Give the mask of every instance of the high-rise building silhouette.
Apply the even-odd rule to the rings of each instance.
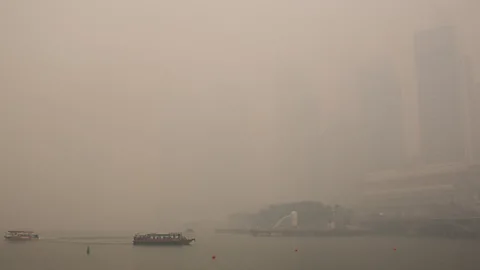
[[[459,67],[460,59],[456,46],[454,27],[441,27],[420,32],[415,35],[415,52],[416,72],[418,83],[418,92],[421,153],[423,161],[428,164],[435,164],[455,162],[461,162],[465,160],[465,136],[465,113],[464,90],[462,85]]]
[[[480,83],[474,84],[472,82],[469,94],[469,98],[470,104],[469,108],[470,114],[471,131],[472,149],[472,160],[475,162],[480,162]]]
[[[322,138],[320,134],[322,129],[319,100],[316,94],[317,88],[306,79],[303,74],[298,74],[294,69],[284,69],[279,78],[277,87],[274,92],[275,107],[274,112],[276,131],[275,137],[276,145],[275,150],[276,154],[275,158],[276,162],[275,168],[277,185],[282,185],[282,181],[285,188],[290,188],[304,195],[313,195],[319,191],[315,191],[319,176],[318,162],[322,153],[319,144]]]
[[[460,92],[461,102],[463,104],[464,122],[464,133],[465,163],[472,163],[479,160],[473,155],[479,155],[475,152],[478,152],[476,148],[479,142],[478,135],[478,117],[475,116],[479,111],[477,107],[478,96],[474,88],[473,72],[471,62],[469,56],[462,56],[460,59],[458,69],[458,76],[459,84],[458,88]]]
[[[362,124],[362,130],[361,135],[363,136],[365,156],[368,171],[377,171],[397,169],[403,165],[404,159],[404,146],[405,142],[404,138],[402,106],[402,95],[401,90],[395,79],[392,66],[388,64],[386,65],[378,65],[374,68],[368,69],[361,74],[359,83],[361,108],[359,117]]]

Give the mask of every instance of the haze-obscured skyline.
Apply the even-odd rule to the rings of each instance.
[[[99,228],[142,229],[176,225],[199,219],[219,219],[231,212],[255,209],[271,202],[313,199],[330,202],[348,201],[351,183],[360,180],[355,174],[363,165],[361,156],[349,155],[350,150],[360,146],[354,135],[359,92],[355,85],[360,70],[373,65],[390,63],[403,96],[407,156],[418,155],[418,143],[414,135],[418,132],[413,42],[415,32],[441,25],[453,25],[458,30],[460,51],[472,60],[474,81],[480,81],[480,36],[477,1],[350,0],[340,1],[177,1],[12,1],[0,2],[0,108],[1,114],[0,227],[91,229]],[[295,156],[296,151],[309,154]]]

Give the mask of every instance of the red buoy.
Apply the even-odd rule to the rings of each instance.
[[[398,250],[396,249],[398,248],[393,248],[394,251]]]
[[[298,252],[298,249],[297,248],[293,251]]]
[[[216,256],[214,254],[212,257],[212,260],[215,260],[216,258]]]

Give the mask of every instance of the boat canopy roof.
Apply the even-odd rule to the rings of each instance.
[[[153,236],[167,236],[178,235],[182,235],[182,233],[170,232],[172,233],[144,233],[146,234],[139,233],[135,235]]]

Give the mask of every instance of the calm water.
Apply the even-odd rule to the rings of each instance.
[[[354,238],[256,238],[248,236],[210,235],[197,238],[198,242],[191,246],[181,247],[135,247],[130,244],[131,236],[106,238],[96,237],[48,237],[37,242],[15,243],[0,241],[0,270],[7,270],[52,270],[79,269],[100,270],[113,269],[117,270],[138,269],[177,269],[182,270],[217,269],[260,270],[307,269],[386,269],[390,270],[403,269],[430,269],[434,270],[459,269],[480,269],[480,241],[466,240],[364,237]],[[86,249],[89,244],[91,249],[90,255],[86,255]],[[211,260],[213,255],[217,256],[215,260]]]

